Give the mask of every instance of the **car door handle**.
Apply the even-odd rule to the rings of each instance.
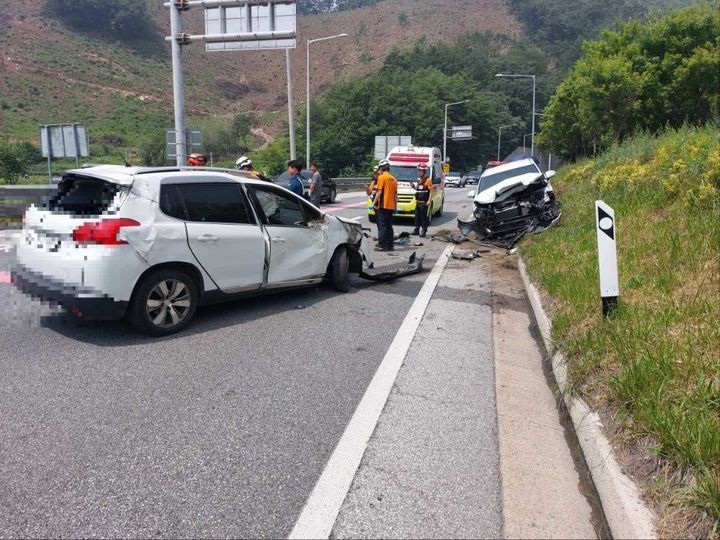
[[[198,237],[197,236],[197,240],[201,242],[214,242],[218,240],[219,239],[217,236],[208,234],[204,234]]]
[[[286,239],[281,237],[273,237],[271,240],[276,243],[285,243],[286,241]]]

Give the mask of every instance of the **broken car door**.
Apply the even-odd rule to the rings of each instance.
[[[309,205],[292,195],[272,186],[247,185],[248,192],[260,215],[270,239],[270,260],[268,278],[268,285],[277,285],[305,279],[321,277],[325,274],[327,263],[327,242],[322,226],[323,215]]]

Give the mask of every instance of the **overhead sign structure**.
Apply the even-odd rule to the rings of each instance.
[[[468,140],[472,139],[472,128],[471,124],[466,126],[453,126],[451,129],[451,140]]]
[[[392,148],[398,146],[410,146],[412,143],[412,136],[375,136],[375,145],[374,156],[376,160],[380,160],[385,159]]]
[[[186,129],[186,135],[187,153],[190,154],[196,152],[203,152],[203,141],[202,132],[199,130],[194,130]],[[175,160],[177,157],[176,149],[177,147],[176,134],[175,130],[167,129],[166,132],[166,161]]]
[[[609,317],[613,313],[617,305],[619,294],[619,283],[617,261],[616,238],[616,227],[614,210],[604,202],[599,200],[595,202],[596,228],[598,251],[600,287],[603,317]]]
[[[291,158],[295,159],[295,142],[290,50],[296,46],[296,0],[174,0],[164,2],[164,6],[170,9],[170,36],[165,38],[171,45],[176,143],[175,153],[177,165],[181,166],[185,164],[188,148],[186,139],[184,81],[182,65],[182,47],[198,41],[205,42],[208,51],[274,49],[281,48],[285,50],[288,79],[288,106]],[[204,8],[206,34],[195,35],[184,32],[181,14],[194,7]]]
[[[294,1],[271,0],[263,2],[245,2],[237,6],[226,5],[215,7],[207,7],[212,2],[206,2],[205,17],[205,34],[202,38],[208,51],[247,50],[290,48],[296,48],[296,5]]]
[[[43,157],[51,158],[60,157],[85,157],[89,156],[89,149],[87,133],[85,126],[79,123],[69,123],[65,124],[45,125],[40,127],[42,152]]]

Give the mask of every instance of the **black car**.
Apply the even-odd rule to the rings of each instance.
[[[334,181],[321,173],[322,182],[321,189],[321,202],[335,203],[337,194],[337,187]],[[306,197],[308,197],[309,191],[309,180],[312,176],[312,172],[308,170],[304,170],[299,173],[303,180],[304,192]],[[288,172],[285,172],[275,178],[273,182],[283,187],[287,188],[291,177]]]

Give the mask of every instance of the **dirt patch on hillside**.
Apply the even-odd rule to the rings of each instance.
[[[65,103],[86,102],[89,109],[96,109],[95,102],[104,98],[87,94],[86,85],[109,92],[138,97],[143,96],[169,109],[172,105],[172,84],[169,46],[165,43],[157,45],[166,49],[167,55],[159,57],[159,63],[151,61],[139,51],[95,37],[86,38],[54,19],[49,19],[43,9],[44,3],[31,0],[3,0],[0,15],[11,22],[0,37],[0,47],[3,51],[3,72],[12,74],[4,81],[8,94],[23,100],[23,113],[35,119],[47,116],[47,102],[39,100],[22,99],[29,84],[41,88],[47,96],[64,96],[57,104],[61,109]],[[311,94],[317,95],[339,80],[368,75],[380,67],[387,53],[394,47],[409,48],[423,35],[429,43],[454,41],[463,33],[471,31],[487,31],[516,36],[520,33],[520,25],[508,9],[504,0],[441,0],[420,2],[416,0],[387,0],[372,6],[329,14],[298,17],[298,47],[291,52],[296,108],[305,103],[305,39],[345,32],[349,37],[313,45],[311,52]],[[247,111],[274,111],[286,106],[286,78],[285,53],[280,50],[208,53],[200,42],[184,48],[184,68],[186,75],[186,100],[188,112],[222,115]],[[58,58],[83,58],[85,73],[58,65],[42,65],[39,55],[46,54],[48,47],[57,52]],[[149,5],[161,37],[169,34],[169,11],[158,1]],[[193,33],[203,32],[202,9],[192,9],[184,14],[184,30]],[[124,80],[120,86],[112,73],[123,75]],[[92,64],[113,69],[92,70]],[[84,85],[67,84],[81,80]]]

